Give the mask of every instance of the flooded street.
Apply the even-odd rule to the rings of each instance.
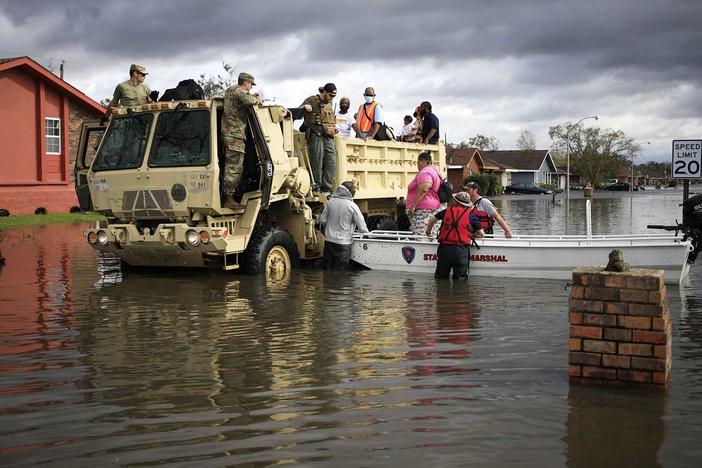
[[[691,268],[689,283],[667,289],[673,327],[673,367],[669,389],[571,387],[568,382],[568,292],[565,281],[471,277],[468,282],[435,281],[432,276],[370,271],[332,273],[304,267],[283,283],[218,271],[121,271],[115,258],[98,255],[82,238],[82,225],[54,225],[0,232],[0,249],[7,260],[0,273],[0,466],[86,466],[175,464],[181,466],[260,466],[279,463],[332,466],[697,466],[702,460],[702,260]],[[648,191],[593,199],[593,233],[644,233],[648,224],[670,224],[680,218],[681,191]],[[585,234],[585,200],[574,192],[568,217],[564,196],[509,196],[494,201],[516,234]]]

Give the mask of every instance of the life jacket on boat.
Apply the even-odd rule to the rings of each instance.
[[[356,121],[359,131],[365,133],[370,132],[373,126],[374,122],[375,114],[375,110],[378,104],[377,100],[367,105],[363,103],[359,108],[359,109]]]
[[[494,219],[485,211],[477,209],[478,204],[484,197],[479,197],[474,204],[475,208],[473,209],[473,213],[477,216],[486,235],[487,234],[493,234]]]
[[[440,244],[461,245],[470,245],[473,243],[474,235],[470,222],[470,214],[474,209],[458,205],[450,205],[446,210],[440,228],[437,239]]]

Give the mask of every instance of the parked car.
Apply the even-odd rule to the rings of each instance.
[[[630,189],[630,185],[628,182],[620,181],[618,182],[603,186],[603,190],[618,191],[629,191]],[[634,186],[633,190],[638,192],[639,188],[638,186]]]
[[[505,187],[505,193],[513,193],[536,194],[550,194],[553,192],[551,190],[545,189],[533,183],[527,182],[519,182]]]

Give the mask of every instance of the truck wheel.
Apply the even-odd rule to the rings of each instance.
[[[398,227],[395,221],[389,217],[383,216],[369,216],[367,224],[369,231],[377,230],[392,231],[397,231]]]
[[[299,267],[299,254],[295,242],[289,233],[275,224],[267,224],[256,229],[242,258],[242,269],[245,273],[254,275],[263,273],[269,276],[280,277],[287,275],[291,269]]]

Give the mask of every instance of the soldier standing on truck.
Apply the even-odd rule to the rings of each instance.
[[[116,86],[112,99],[108,105],[107,114],[109,117],[112,108],[118,105],[130,107],[152,102],[149,96],[151,92],[149,87],[144,83],[145,78],[148,74],[145,67],[136,64],[132,64],[129,71],[130,79],[119,84]]]
[[[237,209],[241,207],[235,200],[233,196],[242,176],[245,153],[247,113],[250,107],[261,103],[257,93],[250,95],[250,90],[255,83],[253,75],[243,72],[238,75],[237,85],[231,86],[225,92],[221,127],[226,157],[222,185],[224,197],[223,206],[230,209]]]
[[[304,118],[305,134],[308,145],[310,161],[314,182],[322,192],[332,192],[335,183],[336,163],[336,149],[334,143],[334,136],[336,132],[336,118],[331,103],[336,95],[337,89],[334,83],[328,83],[319,88],[319,94],[308,97],[301,105],[305,110]]]

